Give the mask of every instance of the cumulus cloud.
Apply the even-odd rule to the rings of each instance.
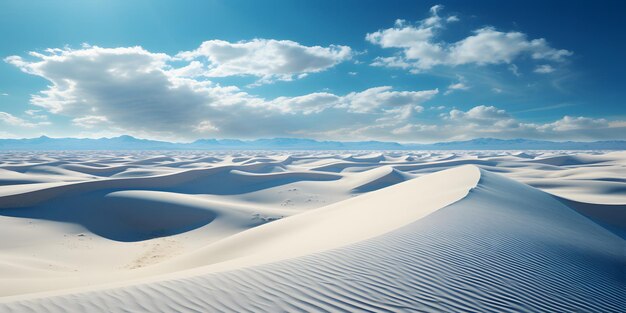
[[[125,96],[122,92],[131,88],[136,89],[133,94],[140,94],[142,88],[149,88],[160,79],[165,79],[164,69],[170,57],[165,54],[151,53],[140,47],[118,48],[109,49],[97,47],[92,47],[85,49],[74,50],[68,49],[48,49],[48,55],[34,52],[29,53],[38,60],[30,62],[18,56],[10,56],[4,60],[9,63],[16,66],[26,73],[43,77],[54,84],[47,89],[32,97],[31,103],[44,108],[53,113],[89,114],[98,108],[90,103],[106,93],[122,98]],[[85,87],[91,87],[88,93]],[[131,97],[125,101],[134,101]],[[99,89],[105,86],[110,89]],[[141,102],[135,105],[142,106]]]
[[[398,91],[389,86],[374,87],[362,91],[339,95],[326,92],[313,93],[294,97],[282,97],[267,99],[247,93],[234,86],[222,86],[206,80],[182,75],[180,69],[190,66],[194,61],[175,67],[181,61],[165,54],[150,52],[140,47],[118,48],[103,48],[95,46],[86,46],[79,49],[53,49],[43,53],[31,53],[31,61],[14,55],[5,60],[27,73],[45,78],[50,82],[50,87],[31,97],[31,103],[51,113],[71,117],[73,125],[83,128],[113,129],[131,134],[162,138],[196,138],[205,134],[238,137],[254,137],[272,135],[285,135],[308,129],[332,128],[348,121],[365,124],[374,122],[377,118],[397,114],[400,109],[418,113],[423,108],[419,105],[435,96],[439,90],[407,91]],[[310,115],[320,115],[319,120],[312,119]]]
[[[352,57],[352,51],[350,47],[338,45],[331,45],[327,47],[315,46],[305,46],[293,41],[285,40],[261,39],[255,39],[250,41],[231,42],[220,40],[211,40],[203,42],[200,47],[192,51],[179,52],[176,57],[187,61],[196,60],[187,67],[182,69],[179,73],[191,76],[224,77],[228,76],[247,75],[259,77],[259,83],[265,83],[280,80],[288,81],[305,76],[309,74],[324,71]]]
[[[439,65],[448,66],[455,66],[467,64],[481,65],[510,63],[523,56],[528,56],[532,59],[550,61],[561,61],[566,57],[571,55],[572,51],[552,48],[544,38],[528,39],[526,34],[519,32],[505,32],[497,30],[493,27],[484,27],[473,31],[472,35],[458,41],[450,43],[437,39],[438,35],[447,23],[454,22],[459,19],[452,16],[444,18],[438,14],[443,8],[440,4],[431,8],[429,17],[412,25],[404,21],[396,22],[394,27],[366,34],[366,40],[384,48],[394,48],[400,51],[397,55],[390,57],[377,57],[371,65],[377,66],[396,67],[407,69],[414,73],[422,72]]]

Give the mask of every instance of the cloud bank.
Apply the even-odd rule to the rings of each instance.
[[[175,68],[170,64],[176,57],[150,52],[140,47],[105,48],[90,46],[80,49],[50,49],[45,53],[31,53],[32,61],[16,56],[6,58],[7,62],[18,67],[24,72],[47,79],[52,84],[45,90],[32,96],[31,103],[52,113],[71,117],[73,125],[84,128],[108,128],[114,131],[171,138],[178,137],[189,138],[203,136],[224,136],[243,137],[288,134],[309,129],[335,128],[340,123],[350,120],[360,123],[371,123],[378,117],[394,113],[399,108],[421,109],[420,104],[436,95],[439,90],[405,91],[395,91],[389,86],[382,86],[342,95],[327,93],[313,93],[295,97],[280,97],[268,100],[248,93],[234,86],[222,86],[207,80],[193,78],[181,73],[181,68]],[[327,117],[320,120],[312,119],[312,115]],[[12,123],[19,123],[14,119],[6,119]]]

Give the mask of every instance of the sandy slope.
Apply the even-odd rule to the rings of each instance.
[[[433,153],[319,154],[296,153],[289,155],[255,154],[230,155],[182,154],[140,155],[112,153],[108,155],[5,155],[1,169],[14,175],[0,175],[0,193],[0,273],[1,311],[197,311],[218,310],[241,311],[335,311],[340,310],[405,311],[581,311],[616,312],[626,305],[626,280],[623,269],[626,264],[624,178],[626,156],[623,152],[578,154],[494,152],[484,153]],[[557,197],[501,175],[537,186],[562,197]]]

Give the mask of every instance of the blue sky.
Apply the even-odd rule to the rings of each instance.
[[[129,134],[137,137],[182,141],[205,138],[301,137],[340,140],[388,140],[404,142],[425,142],[470,139],[480,137],[585,140],[626,139],[625,71],[626,3],[621,1],[576,2],[428,1],[4,1],[0,3],[0,53],[0,137],[96,137]]]

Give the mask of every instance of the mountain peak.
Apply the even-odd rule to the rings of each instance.
[[[137,140],[141,140],[137,138],[129,135],[119,135],[121,136],[110,138],[113,139],[126,140],[130,141]]]

